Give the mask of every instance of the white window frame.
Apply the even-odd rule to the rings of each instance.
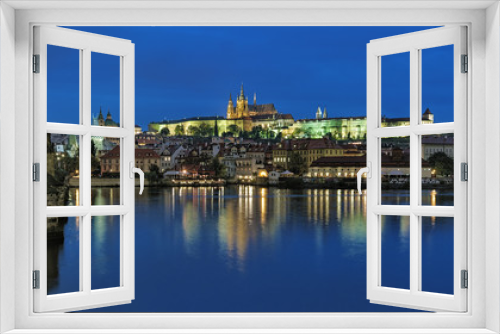
[[[289,332],[342,333],[350,329],[348,333],[500,333],[500,207],[500,174],[498,170],[500,159],[499,71],[500,19],[498,1],[437,1],[372,1],[368,2],[346,1],[318,2],[314,1],[224,2],[187,2],[84,1],[79,2],[5,1],[0,4],[0,155],[0,269],[0,332],[16,330],[12,333],[38,333],[37,329],[68,333],[83,329],[96,333],[124,329],[129,333],[144,333],[148,329],[165,329],[157,332],[180,332],[179,328],[191,328],[193,332],[250,332]],[[55,24],[60,25],[380,25],[429,25],[466,24],[469,29],[469,64],[468,131],[471,135],[468,144],[470,155],[468,196],[471,200],[469,204],[469,267],[468,313],[424,313],[383,314],[365,313],[219,314],[34,314],[31,284],[32,258],[32,184],[30,180],[32,149],[32,86],[30,69],[33,24]]]
[[[467,104],[467,73],[462,73],[461,58],[467,53],[466,26],[457,26],[442,27],[380,39],[372,40],[367,47],[367,163],[370,170],[367,185],[367,295],[371,302],[396,306],[410,305],[414,308],[425,310],[445,310],[462,312],[466,310],[467,289],[461,288],[461,270],[467,270],[467,215],[467,182],[461,180],[460,173],[461,163],[467,163],[467,135],[466,126]],[[421,219],[426,216],[453,217],[453,294],[446,294],[422,291],[422,246]],[[452,60],[453,64],[454,118],[453,122],[422,124],[422,50],[447,45],[453,45]],[[454,133],[454,206],[434,206],[422,205],[421,200],[422,168],[421,135]],[[383,286],[382,277],[382,260],[381,216],[408,216],[410,226],[409,269],[409,290]],[[410,124],[406,126],[384,127],[382,123],[382,78],[384,74],[382,60],[384,56],[409,52],[409,102]],[[381,138],[404,137],[410,138],[410,201],[408,205],[382,205],[381,167]]]
[[[96,307],[116,305],[127,303],[134,299],[135,286],[134,279],[134,249],[135,195],[133,174],[131,170],[134,165],[135,121],[134,98],[134,44],[127,40],[109,37],[57,27],[35,26],[34,31],[34,53],[39,55],[39,73],[33,74],[34,92],[34,161],[40,164],[40,180],[33,185],[34,213],[34,250],[33,269],[39,271],[40,279],[39,288],[34,290],[34,312],[65,311],[88,309],[91,304]],[[79,291],[67,293],[48,295],[47,286],[47,217],[79,217]],[[47,121],[47,70],[48,44],[78,50],[80,75],[79,80],[79,124],[66,124]],[[47,163],[46,140],[47,133],[66,134],[79,136],[80,170],[79,186],[81,202],[79,206],[47,206]],[[102,289],[92,289],[91,278],[91,234],[92,218],[99,216],[119,216],[120,232],[119,286]],[[119,59],[119,73],[120,127],[96,126],[92,124],[91,110],[92,52],[115,56]],[[91,205],[91,144],[92,136],[112,137],[120,139],[120,158],[112,160],[120,164],[120,205]]]

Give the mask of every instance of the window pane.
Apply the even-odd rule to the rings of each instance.
[[[392,137],[390,138],[381,138],[381,205],[410,205],[410,137]]]
[[[120,138],[92,136],[91,141],[91,154],[92,174],[91,179],[92,185],[91,196],[91,205],[120,205],[120,194],[121,190],[120,185],[121,154],[120,147]]]
[[[453,45],[447,45],[434,48],[425,49],[421,50],[421,65],[422,71],[421,75],[422,99],[421,103],[422,109],[422,124],[426,124],[446,122],[454,122],[454,75],[453,71],[454,65],[453,57],[454,49]]]
[[[381,285],[385,287],[389,287],[405,289],[409,289],[410,285],[410,280],[409,276],[410,270],[410,220],[409,216],[381,216],[380,222],[381,226],[381,264],[382,280]]]
[[[47,206],[71,206],[80,205],[79,196],[79,171],[80,167],[79,150],[79,136],[62,134],[55,134],[47,133]]]
[[[91,289],[98,289],[116,287],[120,287],[120,216],[93,216],[91,222]]]
[[[118,127],[120,123],[120,57],[116,56],[92,52],[91,57],[91,88],[92,94],[91,98],[92,116],[92,125],[99,126],[103,126]]]
[[[421,217],[421,223],[422,245],[422,291],[450,294],[453,294],[454,248],[454,219],[451,217]]]
[[[49,295],[81,291],[80,290],[79,276],[80,272],[80,236],[79,231],[80,217],[60,217],[56,218],[47,218],[47,292]]]
[[[422,205],[441,206],[454,206],[454,133],[447,134],[423,136],[421,137],[422,167],[422,197],[421,201]]]
[[[410,52],[381,56],[381,127],[405,126],[409,126],[410,108]]]
[[[80,87],[79,83],[80,79],[80,50],[51,45],[47,45],[47,121],[61,123],[79,124],[80,120]]]

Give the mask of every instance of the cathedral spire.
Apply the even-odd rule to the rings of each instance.
[[[316,113],[316,119],[318,119],[322,118],[322,113],[320,108],[319,105]]]
[[[326,107],[324,107],[323,114],[323,119],[327,119],[328,117],[327,111]]]
[[[244,100],[245,98],[244,92],[243,83],[241,85],[240,96],[237,98],[240,99]]]
[[[256,100],[256,91],[254,94],[254,106],[256,106],[257,105]]]

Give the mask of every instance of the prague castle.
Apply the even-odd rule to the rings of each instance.
[[[338,117],[329,117],[326,109],[318,107],[313,118],[295,120],[291,114],[278,113],[273,103],[258,105],[254,93],[253,104],[249,103],[242,84],[235,106],[230,93],[225,118],[219,116],[207,117],[194,117],[169,121],[153,122],[149,124],[149,131],[160,132],[167,127],[169,135],[194,135],[199,127],[210,128],[213,136],[218,136],[226,132],[230,132],[237,127],[241,131],[251,132],[254,127],[260,126],[265,130],[272,131],[276,134],[281,133],[283,138],[299,138],[303,137],[318,138],[328,136],[336,140],[364,140],[366,136],[366,116]],[[382,126],[387,127],[409,125],[409,118],[382,118]],[[422,124],[430,124],[434,122],[434,116],[428,108],[422,116]]]
[[[256,93],[254,94],[253,105],[248,105],[248,99],[245,95],[243,85],[241,87],[240,93],[237,97],[236,106],[234,106],[231,95],[230,93],[227,109],[227,119],[234,119],[249,118],[262,117],[267,115],[270,118],[278,113],[275,108],[274,104],[267,104],[257,105],[256,98]]]

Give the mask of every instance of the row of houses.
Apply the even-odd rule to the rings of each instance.
[[[283,171],[290,169],[293,162],[292,156],[299,156],[305,163],[308,170],[304,176],[317,177],[354,177],[359,169],[366,165],[366,146],[362,143],[354,143],[341,145],[328,138],[310,139],[287,139],[277,143],[257,142],[251,139],[227,139],[215,138],[210,142],[194,143],[191,137],[169,137],[167,141],[153,134],[143,133],[136,137],[136,166],[149,173],[152,165],[156,165],[159,171],[165,175],[178,175],[178,173],[164,174],[170,171],[178,171],[182,174],[192,176],[212,176],[211,166],[215,158],[225,166],[225,176],[229,178],[244,180],[252,179],[259,175],[263,176],[274,170]],[[396,144],[382,144],[382,159],[384,170],[387,175],[398,174],[409,175],[409,143],[407,148],[403,141]],[[453,136],[424,136],[422,140],[423,177],[431,177],[431,170],[426,161],[433,153],[442,152],[453,158]],[[119,171],[120,152],[119,145],[115,147],[100,157],[102,173]]]

